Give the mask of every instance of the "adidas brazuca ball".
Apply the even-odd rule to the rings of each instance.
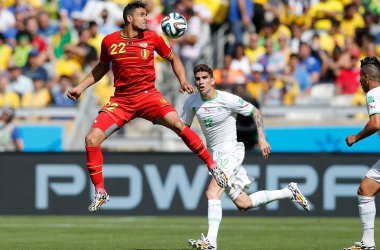
[[[163,32],[167,37],[175,39],[180,37],[186,32],[187,28],[187,22],[185,18],[181,14],[173,12],[168,15],[164,17],[161,23],[161,27]]]

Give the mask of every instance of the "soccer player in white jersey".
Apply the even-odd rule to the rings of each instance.
[[[350,147],[357,142],[377,132],[380,138],[380,61],[375,57],[367,57],[361,61],[360,78],[360,82],[363,90],[366,94],[367,108],[369,120],[363,129],[357,134],[348,136],[345,140],[348,146]],[[361,242],[356,242],[353,247],[345,248],[345,250],[375,250],[374,231],[374,226],[376,213],[375,196],[380,191],[380,160],[378,160],[367,173],[361,183],[357,192],[359,205],[359,214],[363,227],[363,234]]]
[[[217,236],[222,217],[222,209],[220,197],[224,191],[235,204],[240,211],[245,211],[273,201],[286,198],[295,200],[307,211],[309,211],[308,201],[301,193],[296,183],[291,183],[286,187],[280,190],[269,191],[265,190],[248,195],[245,191],[251,181],[248,177],[246,170],[241,165],[243,161],[245,152],[243,143],[237,142],[236,121],[236,117],[237,113],[247,116],[252,116],[257,126],[259,148],[263,156],[266,160],[271,150],[264,133],[262,113],[250,103],[235,95],[215,89],[215,82],[212,69],[203,63],[194,67],[195,85],[198,90],[196,94],[192,95],[186,100],[181,118],[187,126],[190,126],[193,120],[196,115],[206,139],[207,147],[212,154],[215,161],[228,177],[228,184],[226,188],[220,188],[214,180],[211,181],[206,192],[208,203],[208,225],[209,225],[207,237],[202,234],[200,239],[197,240],[189,239],[189,245],[199,249],[217,249]]]

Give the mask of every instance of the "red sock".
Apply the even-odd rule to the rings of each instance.
[[[216,167],[216,164],[199,136],[187,126],[185,126],[185,127],[179,134],[179,135],[184,142],[188,147],[190,149],[200,157],[206,164],[209,170],[210,170]]]
[[[103,175],[102,171],[103,157],[100,146],[86,146],[87,158],[87,169],[90,176],[91,180],[94,185],[96,190],[99,191],[104,192],[104,184]]]

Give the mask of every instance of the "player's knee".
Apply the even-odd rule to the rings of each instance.
[[[360,186],[357,191],[357,195],[362,195],[363,193],[363,191]]]
[[[177,133],[178,134],[185,128],[185,124],[179,119],[173,122],[173,128]]]
[[[238,209],[240,212],[244,212],[250,210],[252,207],[252,205],[247,203],[236,203],[236,205]]]
[[[98,139],[94,134],[90,133],[85,137],[85,142],[87,146],[95,146],[99,145]]]

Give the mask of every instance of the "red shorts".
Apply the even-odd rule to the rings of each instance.
[[[157,89],[153,89],[151,90],[142,92],[136,95],[130,97],[122,96],[115,96],[111,97],[109,102],[99,111],[99,114],[92,126],[99,128],[104,132],[110,128],[115,122],[118,128],[120,128],[128,122],[138,117],[143,118],[152,122],[157,118],[162,120],[166,114],[175,110],[169,101],[168,102]]]

